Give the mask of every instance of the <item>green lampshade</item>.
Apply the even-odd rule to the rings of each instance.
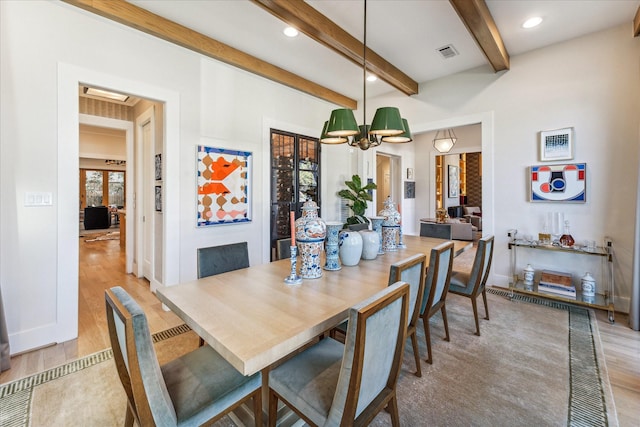
[[[370,132],[375,135],[386,136],[395,136],[403,133],[404,129],[401,117],[398,108],[394,107],[382,107],[378,108],[373,119]]]
[[[348,138],[344,137],[330,136],[326,134],[329,121],[325,121],[324,124],[320,139],[320,142],[326,144],[339,144],[346,143]]]
[[[402,120],[404,131],[402,134],[395,136],[386,136],[382,138],[382,142],[397,143],[404,143],[412,141],[412,137],[407,120],[403,118]]]
[[[345,137],[357,135],[359,132],[358,126],[353,113],[352,109],[337,109],[332,111],[327,127],[326,134],[331,137]]]

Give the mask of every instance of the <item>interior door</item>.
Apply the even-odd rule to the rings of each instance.
[[[153,151],[153,147],[152,128],[151,121],[147,121],[142,127],[143,145],[143,180],[144,184],[143,197],[143,253],[142,257],[143,271],[143,276],[152,282],[153,274],[153,229],[154,207],[154,167],[152,163],[154,158]]]

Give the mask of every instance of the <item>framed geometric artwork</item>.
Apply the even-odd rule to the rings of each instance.
[[[543,161],[569,160],[573,159],[573,128],[566,128],[548,131],[540,131],[540,160]]]
[[[448,198],[457,198],[459,194],[459,181],[458,166],[454,165],[448,165]]]
[[[530,166],[529,171],[530,189],[529,200],[532,202],[565,202],[582,203],[586,202],[586,163],[580,163],[576,164],[564,164],[552,165]]]
[[[242,223],[251,221],[251,198],[252,152],[202,146],[197,146],[197,227],[214,225]]]

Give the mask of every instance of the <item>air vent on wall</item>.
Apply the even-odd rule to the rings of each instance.
[[[436,49],[442,56],[444,59],[448,59],[458,55],[458,53],[456,49],[450,44]]]

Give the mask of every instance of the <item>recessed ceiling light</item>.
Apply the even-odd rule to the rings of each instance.
[[[377,76],[373,74],[369,74],[366,79],[369,82],[373,82],[377,80]]]
[[[283,31],[284,34],[289,37],[295,37],[299,34],[298,30],[292,27],[286,27]]]
[[[85,94],[109,99],[123,102],[127,101],[129,97],[128,95],[118,93],[90,87],[85,87],[84,92]]]
[[[522,28],[529,29],[537,26],[541,23],[543,19],[540,17],[533,17],[528,19],[522,24]]]

